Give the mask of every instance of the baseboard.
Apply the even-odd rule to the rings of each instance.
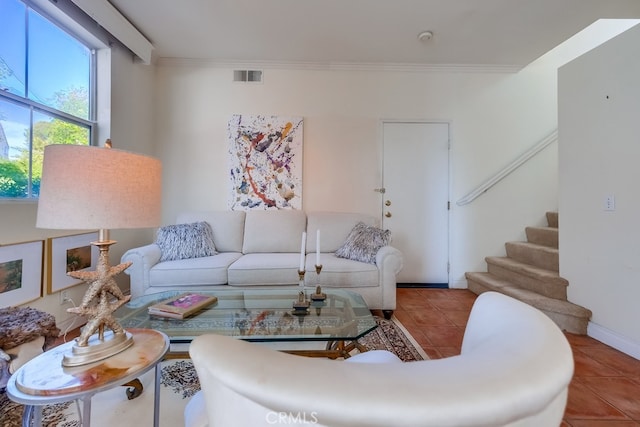
[[[446,289],[450,286],[446,283],[397,283],[396,286],[398,288],[431,288]]]
[[[465,277],[464,279],[454,280],[452,283],[451,281],[449,287],[452,289],[467,289],[468,287],[468,283]]]
[[[587,329],[587,335],[626,354],[639,360],[640,360],[640,343],[634,342],[623,336],[600,325],[590,322],[589,323]]]

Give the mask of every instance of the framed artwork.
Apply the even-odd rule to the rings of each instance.
[[[302,209],[302,173],[303,119],[299,117],[291,117],[252,115],[234,115],[228,122],[230,189],[228,203],[230,210]]]
[[[44,244],[43,240],[0,246],[0,307],[4,307],[20,305],[39,298],[42,296],[42,280],[43,248]]]
[[[48,267],[47,293],[51,294],[72,286],[82,283],[80,280],[68,276],[67,273],[71,271],[94,270],[97,264],[99,249],[90,243],[98,240],[98,231],[94,232],[47,239]]]

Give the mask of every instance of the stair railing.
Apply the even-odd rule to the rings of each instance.
[[[558,140],[558,135],[557,130],[554,130],[553,132],[526,151],[490,178],[456,202],[459,207],[470,203],[483,194],[504,178],[514,171],[549,145]]]

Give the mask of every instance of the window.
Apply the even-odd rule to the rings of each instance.
[[[0,199],[30,199],[38,197],[44,147],[51,144],[90,144],[94,122],[93,96],[94,90],[95,63],[93,50],[21,0],[3,0],[0,4]]]

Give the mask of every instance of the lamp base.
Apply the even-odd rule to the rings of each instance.
[[[69,367],[83,365],[105,359],[124,350],[132,345],[134,341],[132,335],[127,332],[115,334],[111,331],[104,333],[104,339],[100,339],[99,334],[94,334],[89,338],[88,345],[84,346],[80,346],[77,342],[72,348],[71,354],[64,355],[61,365]]]

